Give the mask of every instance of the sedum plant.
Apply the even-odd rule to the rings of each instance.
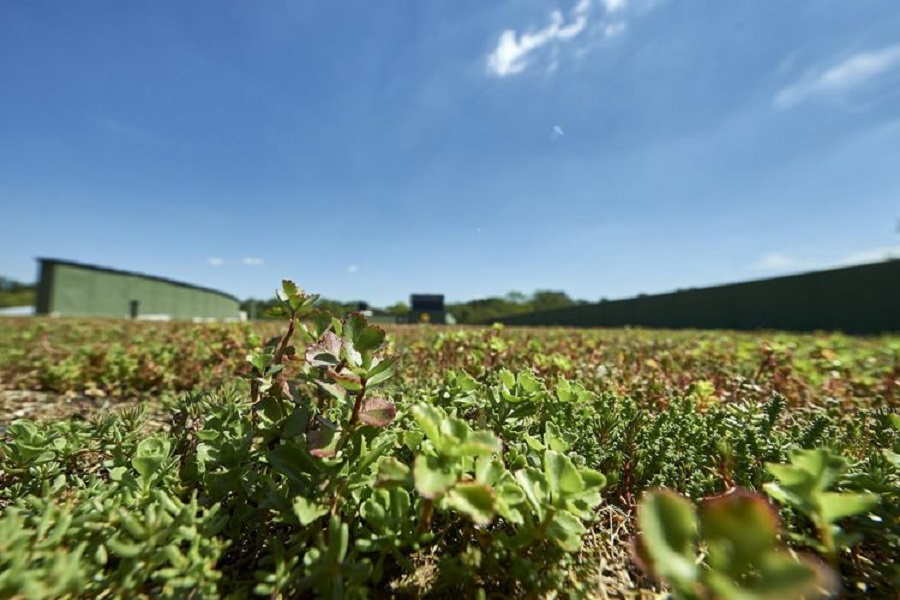
[[[393,329],[391,338],[357,313],[337,318],[317,308],[316,298],[286,280],[279,291],[281,323],[254,324],[265,343],[248,329],[139,330],[153,346],[147,357],[119,342],[135,330],[118,326],[74,356],[46,355],[62,340],[33,344],[17,333],[15,339],[38,354],[0,348],[0,376],[14,360],[36,371],[21,380],[65,385],[61,373],[108,390],[195,390],[169,403],[148,422],[136,408],[89,420],[13,421],[0,435],[0,597],[326,597],[477,595],[527,597],[596,595],[610,567],[609,557],[623,556],[616,536],[627,531],[640,493],[663,486],[699,499],[736,484],[757,490],[773,474],[790,510],[829,522],[829,499],[867,504],[868,489],[883,496],[877,513],[852,524],[867,536],[840,567],[845,570],[865,564],[848,559],[897,553],[897,418],[882,411],[842,428],[831,411],[794,409],[805,389],[799,376],[819,367],[766,351],[762,366],[756,341],[690,334],[551,332],[539,336],[502,328],[445,330],[424,341],[416,328]],[[747,491],[704,500],[698,507],[673,491],[658,491],[637,505],[640,560],[682,598],[785,598],[834,589],[827,569],[784,548],[781,539],[797,540],[796,531],[783,532],[767,501]],[[818,470],[794,461],[771,470],[795,446],[812,447],[827,434],[847,455],[868,456],[845,473],[825,459]],[[880,390],[888,407],[899,348],[873,367],[860,355],[853,390]],[[97,328],[72,324],[66,339],[81,343]],[[872,573],[873,595],[894,589]],[[841,383],[829,375],[822,385]]]
[[[837,524],[845,518],[865,513],[873,509],[880,501],[879,495],[874,493],[842,492],[830,490],[847,468],[846,460],[824,448],[811,450],[794,450],[789,454],[789,464],[768,464],[767,469],[777,480],[764,486],[766,492],[776,500],[797,510],[812,520],[818,535],[818,542],[807,538],[800,539],[818,550],[836,567],[840,550],[858,542],[860,538],[848,533]]]
[[[777,599],[782,600],[827,596],[833,588],[833,575],[811,559],[798,557],[781,546],[779,540],[780,528],[776,512],[763,497],[743,489],[735,489],[726,494],[705,500],[698,509],[687,499],[674,492],[659,490],[647,493],[638,507],[637,518],[640,534],[635,543],[635,555],[642,567],[657,578],[670,585],[677,598],[690,599],[721,598],[727,600]]]

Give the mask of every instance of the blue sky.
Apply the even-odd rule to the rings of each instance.
[[[0,275],[33,281],[39,255],[144,272],[222,289],[241,297],[270,295],[283,276],[330,297],[390,304],[415,292],[439,292],[454,301],[548,287],[592,300],[730,282],[900,255],[900,4],[895,0],[765,0],[385,1],[379,2],[233,1],[53,2],[5,0],[0,5]]]

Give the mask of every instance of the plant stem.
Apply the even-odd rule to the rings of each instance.
[[[430,531],[431,527],[433,508],[433,499],[431,498],[424,499],[422,517],[419,526],[419,533],[423,534]]]
[[[838,553],[833,533],[830,524],[824,523],[817,519],[817,524],[820,536],[826,551],[826,558],[830,566],[837,572],[838,570]]]
[[[363,401],[366,391],[367,380],[363,377],[361,380],[361,388],[356,397],[350,421],[349,423],[348,434],[354,429],[358,421]]]

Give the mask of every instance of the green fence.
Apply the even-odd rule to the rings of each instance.
[[[859,334],[871,334],[900,331],[900,259],[881,263],[691,290],[512,316],[496,320],[510,325],[548,325],[590,327],[619,327],[628,325],[655,328],[733,329],[737,330],[774,329],[793,331],[835,330]]]
[[[92,317],[126,317],[186,319],[200,318],[217,319],[233,319],[239,315],[239,302],[237,298],[218,291],[150,276],[64,261],[41,259],[41,272],[37,291],[36,310],[37,314],[53,314],[63,316]]]

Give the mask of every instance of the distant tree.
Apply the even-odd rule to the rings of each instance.
[[[393,315],[399,316],[407,314],[411,310],[408,304],[402,301],[398,301],[393,305],[386,308],[385,311]]]
[[[445,304],[445,310],[454,316],[457,323],[464,324],[484,323],[516,314],[561,308],[588,303],[584,300],[573,300],[565,292],[550,290],[537,290],[530,297],[519,291],[512,291],[501,297],[493,297],[477,299],[465,302],[449,303]],[[345,302],[323,298],[317,302],[317,306],[342,316],[359,309],[362,301]],[[252,302],[256,303],[256,318],[266,318],[266,310],[279,304],[275,297],[268,300],[248,299],[241,303],[241,309],[253,314],[250,308]],[[401,300],[385,309],[386,313],[397,316],[407,315],[410,310],[409,305]]]
[[[361,301],[342,302],[325,298],[320,298],[315,305],[320,308],[329,312],[337,316],[344,316],[359,309],[360,304],[368,304]]]
[[[12,292],[26,290],[33,290],[36,286],[33,284],[27,284],[8,277],[0,276],[0,291],[8,291]]]
[[[7,307],[26,306],[34,304],[36,286],[32,284],[27,284],[5,277],[0,277],[0,307]]]
[[[346,302],[324,298],[320,298],[316,303],[317,307],[330,312],[338,316],[343,316],[351,312],[359,310],[362,305],[368,306],[367,302],[357,300]],[[266,300],[254,299],[247,299],[240,304],[240,309],[250,315],[254,315],[258,319],[262,319],[271,317],[266,313],[271,309],[280,306],[280,302],[274,297]],[[255,314],[253,305],[255,302]]]
[[[565,292],[549,290],[538,290],[533,294],[531,302],[534,311],[552,310],[553,309],[571,306],[575,303]]]

